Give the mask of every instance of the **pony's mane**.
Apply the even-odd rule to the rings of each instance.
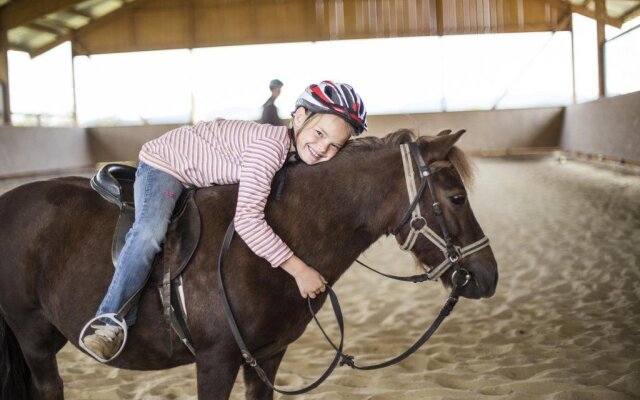
[[[413,130],[407,129],[400,129],[381,138],[377,137],[368,137],[358,138],[347,142],[347,143],[340,152],[351,153],[376,149],[381,147],[390,146],[395,146],[406,143],[415,142],[420,143],[433,141],[438,136],[418,136]],[[442,168],[454,167],[467,187],[473,184],[474,176],[474,170],[473,165],[466,154],[454,145],[448,154],[447,160],[435,161],[434,166]]]

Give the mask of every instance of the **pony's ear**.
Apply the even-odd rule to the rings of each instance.
[[[445,159],[454,145],[465,132],[465,130],[460,130],[454,134],[450,134],[451,130],[440,132],[435,138],[427,143],[426,152],[427,150],[426,159],[429,162]]]

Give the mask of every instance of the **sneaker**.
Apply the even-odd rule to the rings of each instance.
[[[92,325],[90,326],[95,329],[94,333],[83,338],[84,345],[93,352],[105,360],[109,360],[119,351],[123,341],[123,330],[120,326],[102,325]]]

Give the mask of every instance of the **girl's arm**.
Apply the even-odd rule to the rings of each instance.
[[[302,297],[310,296],[315,299],[315,294],[323,290],[325,282],[320,274],[297,257],[267,223],[265,219],[264,210],[271,188],[272,179],[283,163],[288,151],[279,140],[268,138],[261,138],[255,140],[247,146],[243,154],[236,211],[234,219],[236,230],[251,250],[257,255],[267,260],[274,267],[281,267],[295,278],[297,284]]]

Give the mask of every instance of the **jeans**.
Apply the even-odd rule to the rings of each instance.
[[[155,255],[160,251],[176,203],[184,188],[179,180],[164,172],[140,162],[136,174],[134,185],[135,220],[125,239],[125,243],[116,263],[116,269],[107,293],[98,310],[96,316],[108,313],[117,313],[122,307],[147,281]],[[138,305],[134,304],[124,319],[129,326],[135,323]],[[109,319],[104,318],[105,322],[109,323]]]

